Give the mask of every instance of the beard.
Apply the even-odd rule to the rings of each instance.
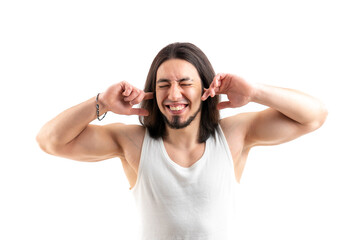
[[[181,129],[186,127],[190,125],[192,121],[196,118],[197,114],[200,112],[202,104],[201,104],[196,112],[191,116],[184,122],[180,122],[180,117],[178,116],[173,116],[171,122],[162,112],[161,114],[165,122],[170,128],[175,129]]]

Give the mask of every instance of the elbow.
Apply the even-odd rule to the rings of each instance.
[[[328,115],[328,111],[325,105],[323,104],[321,104],[321,106],[319,110],[319,114],[317,120],[317,128],[319,128],[324,124],[326,120]]]
[[[42,134],[41,135],[41,131],[36,137],[36,141],[38,144],[41,150],[49,154],[51,154],[50,151],[51,153],[50,148],[48,143],[47,145],[48,140],[47,142],[46,140]]]
[[[326,120],[328,115],[328,111],[325,105],[321,104],[321,105],[316,115],[311,123],[307,124],[309,129],[309,131],[314,131],[318,129],[324,124]]]
[[[322,115],[321,122],[320,126],[324,124],[324,123],[327,118],[328,114],[328,110],[325,105],[324,107],[323,105],[322,110]]]
[[[41,150],[47,153],[52,155],[56,155],[56,144],[52,143],[55,141],[51,140],[51,137],[46,136],[46,134],[41,131],[37,134],[36,139],[36,141],[38,144]]]

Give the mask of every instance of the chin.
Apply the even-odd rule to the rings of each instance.
[[[182,116],[171,116],[171,120],[169,120],[163,113],[162,115],[165,122],[167,126],[168,126],[172,129],[182,129],[190,125],[199,113],[201,109],[201,105],[198,110],[191,116],[186,120],[181,121]]]

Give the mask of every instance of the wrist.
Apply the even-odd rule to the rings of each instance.
[[[99,121],[103,120],[107,113],[107,110],[104,104],[100,102],[100,100],[99,99],[101,94],[99,92],[96,97],[96,114],[97,118]]]
[[[104,93],[99,93],[97,97],[97,104],[99,105],[100,113],[104,113],[108,111],[109,111],[108,106],[106,103],[106,102],[104,98]]]
[[[261,93],[264,87],[264,85],[256,83],[253,83],[252,86],[250,97],[250,102],[254,102],[259,103],[262,94]]]

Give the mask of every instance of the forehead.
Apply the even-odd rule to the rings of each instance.
[[[171,59],[166,61],[161,64],[157,71],[156,79],[159,80],[157,79],[163,78],[176,81],[177,80],[188,77],[194,80],[194,81],[199,80],[200,82],[200,77],[197,70],[192,64],[185,60],[179,59]]]

